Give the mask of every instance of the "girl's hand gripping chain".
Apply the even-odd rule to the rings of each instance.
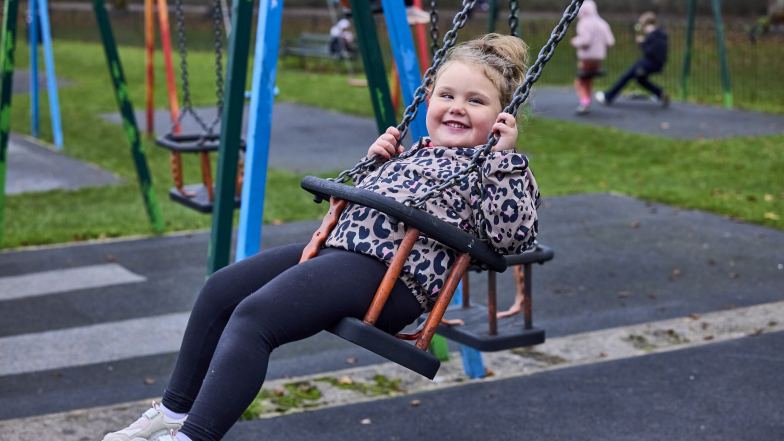
[[[394,156],[403,152],[404,150],[403,146],[399,144],[400,132],[394,127],[390,126],[369,148],[368,153],[368,157],[374,157],[383,158],[387,160]]]
[[[498,140],[497,144],[492,149],[494,152],[506,150],[514,150],[517,141],[518,133],[516,125],[516,120],[514,116],[506,112],[502,112],[497,116],[496,123],[491,127]]]

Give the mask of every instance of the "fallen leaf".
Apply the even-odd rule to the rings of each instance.
[[[765,218],[763,219],[772,220],[779,220],[780,218],[781,217],[777,214],[772,212],[765,212],[763,216]]]
[[[713,335],[707,335],[703,337],[703,340],[708,341],[715,339]]]
[[[698,314],[694,313],[690,314],[689,313],[688,317],[693,320],[697,320],[701,317]]]
[[[338,379],[338,383],[342,385],[349,385],[353,384],[353,380],[348,376],[343,376]]]
[[[413,407],[418,407],[421,403],[421,401],[417,399],[413,399],[415,400],[411,400],[410,405]]]

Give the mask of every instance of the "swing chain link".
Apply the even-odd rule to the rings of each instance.
[[[187,58],[187,42],[185,32],[185,17],[183,7],[183,0],[177,0],[175,3],[175,12],[177,28],[178,46],[178,50],[180,57],[181,84],[183,97],[182,100],[182,108],[177,121],[178,125],[182,122],[186,114],[191,113],[203,130],[207,131],[207,125],[193,109],[190,95],[189,72]]]
[[[531,87],[541,76],[543,67],[552,57],[559,42],[566,36],[569,26],[574,20],[584,0],[573,0],[564,12],[559,22],[553,30],[548,40],[539,53],[535,62],[528,70],[524,82],[514,91],[512,100],[503,111],[516,117],[520,105],[525,102],[530,94]],[[428,199],[440,193],[478,168],[480,158],[488,156],[498,141],[494,133],[490,133],[486,144],[481,148],[476,149],[469,163],[462,169],[447,177],[443,183],[415,198],[411,197],[404,201],[404,204],[415,207],[422,207]]]
[[[183,5],[183,0],[175,0],[175,14],[177,27],[178,49],[180,56],[180,63],[182,90],[182,108],[177,123],[181,124],[186,114],[190,113],[204,132],[199,143],[205,142],[207,137],[212,134],[215,127],[220,121],[223,105],[223,69],[222,56],[223,46],[221,36],[222,12],[219,0],[214,0],[213,9],[213,21],[216,79],[217,113],[215,119],[208,125],[194,109],[191,99],[190,88],[189,68],[187,58],[187,41],[185,31],[185,15]]]
[[[224,104],[224,88],[223,65],[222,59],[223,47],[222,37],[223,35],[223,9],[219,0],[214,0],[213,5],[213,26],[214,42],[215,64],[215,77],[216,75],[215,87],[217,114],[216,118],[212,123],[209,129],[210,134],[221,118]]]
[[[518,16],[518,9],[519,9],[517,0],[509,0],[509,15],[508,22],[510,30],[510,35],[517,37],[519,36],[518,31],[518,25],[519,21]]]
[[[437,0],[430,0],[430,26],[431,48],[431,54],[435,54],[439,47],[439,35],[438,22],[439,18],[437,10]]]

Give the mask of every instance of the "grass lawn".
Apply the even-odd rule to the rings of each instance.
[[[784,135],[714,141],[675,141],[600,128],[538,119],[525,122],[520,144],[531,155],[533,167],[545,196],[592,192],[615,192],[687,208],[701,209],[776,228],[784,227]],[[101,120],[98,114],[117,111],[101,46],[91,42],[65,41],[55,45],[58,74],[74,84],[60,90],[66,155],[95,164],[120,176],[126,184],[113,187],[26,194],[6,197],[3,248],[152,233],[137,187],[129,147],[120,127]],[[279,73],[280,100],[309,104],[359,115],[372,115],[366,89],[349,87],[343,75],[313,74],[285,69]],[[323,212],[298,185],[300,176],[282,170],[270,170],[264,222],[281,222],[319,218]],[[207,228],[210,218],[169,202],[167,194],[171,181],[168,167],[168,153],[146,139],[144,143],[167,232]],[[144,101],[142,49],[124,46],[120,50],[133,101],[139,109]],[[214,99],[210,70],[193,69],[192,87],[194,103],[208,106]],[[12,130],[25,134],[29,129],[29,107],[26,94],[13,97]],[[189,53],[193,65],[211,65],[210,53],[193,51]],[[27,66],[27,49],[21,40],[17,50],[17,68]],[[186,170],[191,172],[189,181],[198,180],[196,160],[186,161]],[[42,111],[43,138],[50,139],[46,112]],[[157,102],[166,103],[161,85]]]

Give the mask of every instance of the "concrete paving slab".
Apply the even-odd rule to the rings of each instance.
[[[784,116],[743,110],[732,110],[719,107],[679,102],[672,102],[669,108],[663,109],[659,104],[646,99],[634,99],[627,95],[621,96],[610,106],[604,106],[594,101],[589,114],[580,116],[573,113],[577,103],[573,89],[553,87],[538,87],[533,89],[532,102],[534,114],[539,117],[562,120],[584,124],[612,127],[625,131],[659,136],[676,139],[717,139],[741,136],[758,136],[784,133]]]
[[[13,80],[12,93],[16,94],[29,93],[30,91],[30,74],[29,70],[16,68],[13,74]],[[38,80],[38,84],[39,90],[43,92],[47,90],[46,78],[43,66],[41,66],[39,71]],[[57,77],[57,87],[60,88],[70,86],[72,82],[61,77]]]
[[[6,183],[6,194],[12,195],[30,192],[41,192],[61,189],[66,190],[73,190],[88,187],[111,185],[115,185],[123,181],[120,178],[91,164],[77,160],[56,152],[51,148],[45,147],[39,140],[21,135],[12,134],[9,141]]]

